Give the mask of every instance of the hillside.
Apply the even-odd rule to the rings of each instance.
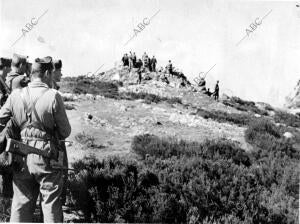
[[[61,85],[61,91],[72,127],[72,133],[69,138],[70,142],[67,147],[70,164],[74,169],[81,168],[69,177],[69,191],[67,207],[65,214],[67,220],[85,222],[151,222],[228,223],[296,223],[299,189],[299,171],[298,166],[300,158],[300,117],[274,108],[267,103],[246,101],[236,97],[230,97],[223,95],[219,102],[204,94],[203,88],[192,85],[185,77],[168,75],[160,72],[144,73],[142,84],[136,84],[137,76],[136,71],[130,72],[125,68],[115,68],[93,77],[65,78]],[[122,200],[127,197],[128,202]]]
[[[217,223],[246,224],[260,223],[275,224],[280,223],[284,224],[297,223],[298,219],[299,190],[300,132],[300,117],[275,108],[266,103],[246,101],[236,97],[222,96],[218,102],[205,94],[203,85],[199,87],[193,85],[182,75],[169,75],[162,72],[144,73],[142,83],[136,84],[137,76],[136,71],[129,72],[127,68],[119,67],[92,77],[67,77],[62,80],[60,89],[72,128],[72,132],[66,143],[70,166],[75,170],[69,171],[64,216],[66,222],[137,223],[197,223],[213,224]],[[9,210],[3,210],[0,214],[0,219],[6,222],[9,218]],[[0,198],[2,205],[1,209],[8,208],[12,201]]]
[[[113,69],[103,74],[103,73],[96,77],[86,78],[82,77],[77,80],[81,80],[82,85],[78,84],[75,87],[76,80],[71,81],[66,78],[61,88],[62,94],[66,100],[66,104],[74,106],[74,110],[68,110],[68,115],[71,122],[73,131],[70,140],[75,142],[72,148],[77,147],[80,152],[81,145],[77,145],[76,136],[84,131],[95,138],[95,144],[102,145],[101,150],[97,149],[95,153],[97,157],[101,157],[105,155],[130,153],[131,140],[135,136],[143,134],[153,134],[159,136],[173,136],[177,138],[192,141],[203,141],[207,139],[217,139],[221,138],[230,139],[239,143],[243,149],[248,150],[252,147],[244,141],[244,133],[245,127],[229,122],[219,122],[211,119],[207,119],[196,113],[200,109],[207,111],[221,111],[227,114],[248,114],[248,112],[237,110],[235,107],[224,105],[222,101],[218,102],[209,97],[186,81],[186,87],[180,87],[181,79],[176,77],[169,77],[169,85],[157,78],[161,76],[161,73],[149,73],[140,85],[135,84],[137,78],[136,74],[125,69],[119,71]],[[174,102],[163,101],[159,103],[155,103],[156,99],[140,99],[139,94],[146,94],[168,99],[176,98],[181,102]],[[115,83],[108,87],[100,85],[108,82]],[[258,114],[249,112],[249,116],[255,118]],[[70,153],[71,157],[78,158],[77,153]],[[130,93],[136,94],[130,97]],[[86,151],[81,154],[87,155]],[[94,84],[92,88],[91,83]],[[118,85],[122,82],[121,86]]]

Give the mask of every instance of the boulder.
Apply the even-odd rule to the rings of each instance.
[[[290,132],[286,132],[282,135],[287,139],[291,139],[295,136]]]

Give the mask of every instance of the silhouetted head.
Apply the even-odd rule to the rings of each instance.
[[[62,75],[61,71],[62,67],[62,62],[60,59],[58,60],[53,61],[53,65],[54,69],[53,74],[53,80],[56,82],[60,82],[61,80]]]
[[[34,63],[32,65],[32,70],[31,77],[34,82],[35,79],[39,79],[43,82],[50,86],[52,82],[52,76],[53,66],[52,57],[48,56],[47,57],[41,58],[36,58]]]

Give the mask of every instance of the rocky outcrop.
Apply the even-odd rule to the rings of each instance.
[[[174,72],[174,74],[168,74],[162,71],[152,72],[146,71],[142,71],[142,82],[153,81],[155,81],[163,83],[172,87],[179,88],[187,87],[191,86],[191,84],[183,73]],[[137,83],[138,79],[138,72],[137,74],[138,69],[134,68],[130,71],[128,67],[118,66],[120,67],[115,67],[107,71],[96,76],[95,78],[101,81],[114,81],[121,82],[126,85],[135,84]]]
[[[287,98],[286,96],[286,102],[285,106],[288,108],[293,109],[300,109],[300,79],[297,84],[293,90]]]

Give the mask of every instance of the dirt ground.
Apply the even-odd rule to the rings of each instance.
[[[126,100],[117,100],[106,98],[94,99],[82,98],[74,102],[66,102],[66,104],[71,104],[76,108],[67,112],[72,128],[71,136],[67,139],[73,142],[67,146],[68,154],[70,163],[89,155],[94,155],[98,158],[103,158],[110,155],[131,156],[130,147],[131,149],[131,142],[134,136],[147,133],[156,135],[162,137],[169,137],[171,136],[189,141],[196,141],[200,142],[206,139],[221,138],[231,139],[240,143],[241,147],[248,151],[250,146],[244,141],[244,132],[245,128],[225,123],[220,123],[191,114],[196,111],[191,107],[184,106],[180,104],[172,105],[166,103],[150,104],[146,104],[141,100],[130,101]],[[75,140],[75,136],[83,132],[95,138],[95,142],[99,147],[94,149],[88,148],[82,145]],[[205,98],[199,100],[199,104],[204,109],[215,109],[222,108],[222,110],[233,110],[220,103]]]

